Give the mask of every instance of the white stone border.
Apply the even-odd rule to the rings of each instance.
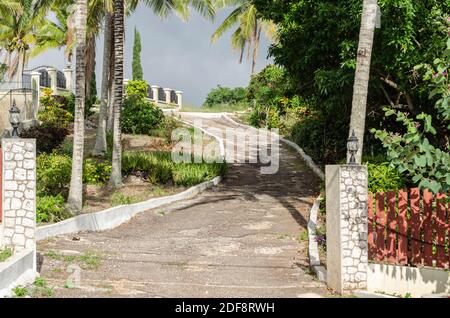
[[[306,154],[304,150],[295,143],[276,134],[277,136],[281,141],[295,149],[300,155],[302,158],[318,177],[323,181],[325,178],[325,176],[323,172],[314,162],[310,156]],[[247,128],[256,129],[254,127],[236,122],[236,121],[229,117],[227,113],[218,113],[222,116],[221,117],[231,122],[236,125]]]
[[[137,214],[164,205],[191,198],[207,189],[215,186],[221,182],[222,176],[218,176],[213,179],[194,186],[180,193],[174,195],[158,198],[150,199],[146,201],[128,205],[121,205],[97,212],[84,214],[53,224],[37,227],[36,234],[36,240],[38,241],[59,235],[77,233],[83,231],[102,231],[115,228],[128,221]],[[202,128],[198,127],[206,134],[217,140],[219,144],[222,157],[224,157],[224,146],[223,139],[208,132]],[[184,122],[189,125],[193,126],[192,124]]]
[[[25,285],[33,283],[38,275],[35,270],[35,249],[26,249],[19,252],[16,252],[4,262],[0,262],[0,298],[12,296],[12,289],[19,285]]]
[[[319,195],[314,202],[309,215],[309,220],[307,225],[308,233],[308,246],[309,262],[310,266],[315,273],[319,281],[323,282],[327,282],[327,271],[325,267],[321,265],[319,253],[318,248],[318,243],[316,239],[316,232],[318,212],[320,207],[321,195]]]

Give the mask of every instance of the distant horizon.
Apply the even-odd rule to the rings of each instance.
[[[135,13],[126,18],[125,72],[124,76],[127,80],[132,78],[131,66],[134,37],[134,26],[140,31],[142,46],[141,57],[145,80],[151,84],[183,91],[183,99],[185,104],[197,107],[201,107],[209,91],[219,85],[229,87],[243,87],[248,85],[251,73],[251,61],[244,58],[243,63],[239,64],[239,52],[231,48],[231,32],[227,33],[215,43],[211,43],[210,38],[212,34],[232,9],[222,10],[217,13],[214,23],[203,18],[193,11],[190,20],[186,23],[176,16],[172,15],[163,20],[153,14],[151,10],[140,4]],[[62,49],[52,49],[34,58],[30,59],[27,68],[51,64],[61,70],[66,67]],[[100,95],[103,53],[103,36],[101,33],[96,42],[96,76],[98,95]],[[269,43],[267,39],[262,38],[257,63],[257,72],[271,63],[271,59],[267,59]],[[71,66],[75,69],[75,57]],[[173,61],[179,60],[179,66]]]

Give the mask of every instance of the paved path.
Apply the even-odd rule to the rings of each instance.
[[[64,236],[39,243],[39,252],[44,255],[41,274],[51,286],[55,286],[55,296],[70,297],[294,297],[328,296],[327,289],[310,275],[307,266],[307,243],[300,240],[299,235],[305,229],[311,205],[319,190],[319,180],[305,165],[289,147],[281,146],[280,153],[281,159],[279,172],[274,175],[260,175],[260,164],[233,163],[227,176],[220,185],[192,199],[140,214],[129,222],[113,230],[97,233],[83,233],[76,236]],[[81,288],[63,288],[68,275],[67,267],[70,262],[70,255],[87,256],[81,271]],[[222,119],[202,119],[207,131],[212,127],[223,129],[234,125]],[[101,261],[99,266],[89,257],[89,253],[101,254]],[[183,120],[192,121],[193,117],[183,114]],[[65,260],[56,254],[68,255]]]

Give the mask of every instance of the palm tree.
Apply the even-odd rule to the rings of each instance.
[[[74,213],[80,212],[82,208],[83,188],[82,178],[83,168],[84,136],[84,119],[85,87],[86,83],[85,78],[85,59],[87,18],[87,0],[76,0],[77,9],[75,18],[76,22],[76,84],[75,107],[74,132],[71,179],[68,200],[69,209]]]
[[[10,80],[16,78],[15,82],[19,84],[22,82],[22,74],[27,63],[31,47],[36,41],[35,33],[37,28],[44,22],[46,16],[40,15],[35,15],[32,8],[32,4],[33,0],[18,0],[16,1],[20,6],[21,10],[16,14],[6,14],[0,16],[0,47],[4,48],[6,52],[6,56],[5,63],[8,68],[8,76]],[[11,6],[11,1],[7,1],[7,6],[3,3],[3,10],[10,8],[20,8],[16,6]]]
[[[23,8],[21,5],[21,3],[14,0],[2,0],[0,3],[0,17],[3,16],[7,15],[20,14],[23,12]]]
[[[118,187],[122,185],[121,160],[121,136],[120,117],[123,100],[123,57],[124,35],[124,0],[114,0],[114,41],[115,45],[114,66],[114,79],[113,128],[113,143],[112,170],[109,184],[113,187]],[[150,7],[155,13],[161,17],[166,17],[169,13],[174,12],[184,19],[189,18],[189,8],[192,7],[205,17],[214,18],[214,8],[211,0],[142,0],[144,4]],[[130,0],[127,5],[131,11],[135,10],[138,4],[139,0]]]
[[[211,40],[214,42],[224,35],[230,29],[237,25],[236,29],[232,35],[231,42],[232,48],[240,51],[240,57],[239,62],[242,63],[245,50],[247,47],[247,58],[250,58],[250,53],[252,56],[252,74],[255,74],[257,56],[260,44],[261,34],[263,31],[268,38],[274,40],[276,27],[271,21],[258,18],[258,13],[256,7],[253,5],[251,0],[216,0],[215,4],[216,8],[221,9],[227,7],[236,7],[228,16],[217,29],[212,36]]]
[[[370,71],[371,59],[377,11],[378,9],[377,0],[364,0],[361,21],[361,25],[359,37],[359,41],[353,93],[352,110],[351,114],[349,136],[351,136],[353,129],[360,145],[357,153],[355,156],[356,163],[361,164],[363,143],[364,137],[365,127],[366,109]],[[349,152],[347,155],[347,161],[351,157]]]
[[[36,56],[51,48],[60,48],[65,47],[64,55],[68,65],[71,65],[75,40],[75,33],[74,18],[75,8],[71,2],[65,6],[60,4],[51,6],[51,10],[55,15],[56,21],[46,20],[42,26],[37,30],[36,37],[36,43],[31,52],[32,57]]]

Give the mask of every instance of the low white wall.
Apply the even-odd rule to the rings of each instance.
[[[404,266],[381,264],[369,263],[367,288],[369,292],[383,292],[389,294],[398,294],[404,297],[408,292],[413,297],[419,297],[428,294],[450,293],[450,272],[448,271],[429,268],[419,268]]]
[[[17,252],[4,262],[0,262],[0,298],[7,296],[11,296],[11,289],[19,285],[24,285],[33,283],[37,276],[37,272],[35,270],[35,255],[36,251],[33,249],[28,249]]]

